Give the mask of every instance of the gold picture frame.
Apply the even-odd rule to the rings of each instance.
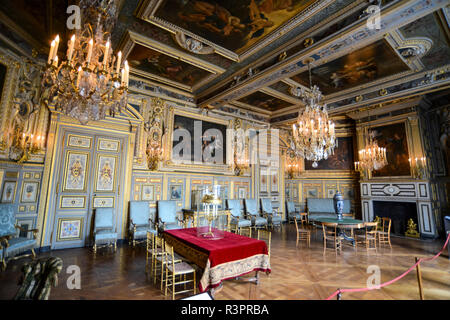
[[[65,165],[63,185],[63,191],[71,191],[86,192],[86,182],[87,184],[86,174],[89,168],[89,162],[90,154],[87,152],[83,152],[68,150],[66,153],[65,161]],[[76,182],[73,184],[68,185],[69,169],[71,175],[76,179],[82,179],[79,184]],[[73,163],[71,167],[69,168],[70,163],[75,159],[71,158],[74,157],[78,162]],[[80,158],[76,159],[76,157],[77,156]]]
[[[83,235],[83,224],[84,220],[83,216],[78,218],[60,218],[58,219],[57,240],[58,242],[65,241],[72,241],[81,240]],[[75,236],[71,236],[70,232],[74,232]],[[69,222],[76,222],[70,226]],[[61,236],[62,232],[62,231],[67,235]],[[73,230],[72,229],[73,227],[77,228]],[[61,229],[64,228],[63,230]]]
[[[23,181],[22,186],[20,200],[21,203],[36,203],[37,201],[38,196],[39,192],[39,182],[33,181]]]

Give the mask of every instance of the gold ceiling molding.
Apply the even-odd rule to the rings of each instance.
[[[213,48],[216,53],[234,61],[242,61],[269,45],[283,35],[289,32],[303,23],[314,15],[327,7],[335,1],[329,0],[317,0],[281,26],[271,32],[242,53],[238,54],[232,51],[222,47],[195,34],[176,25],[155,16],[157,10],[164,0],[143,0],[135,12],[136,16],[141,19],[151,23],[172,33],[180,32],[209,46]]]
[[[136,44],[156,51],[173,58],[189,64],[197,68],[203,69],[211,74],[200,81],[193,86],[189,86],[169,79],[146,72],[134,68],[130,68],[131,72],[139,76],[161,82],[186,91],[192,92],[205,83],[210,81],[227,70],[201,59],[196,57],[188,52],[176,49],[165,44],[144,36],[132,31],[128,30],[126,34],[118,47],[122,52],[123,59],[127,59]]]

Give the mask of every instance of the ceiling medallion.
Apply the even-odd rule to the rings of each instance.
[[[322,94],[316,85],[312,86],[310,60],[307,60],[308,65],[310,85],[310,91],[303,88],[291,88],[291,94],[302,99],[306,106],[305,110],[300,110],[298,119],[296,124],[293,124],[293,141],[294,145],[293,149],[297,155],[313,162],[312,166],[316,169],[319,160],[326,159],[333,153],[337,143],[335,135],[335,123],[328,119],[328,114],[326,104],[319,104],[322,98]]]
[[[102,120],[108,115],[114,116],[126,107],[128,86],[129,68],[127,61],[122,64],[120,50],[115,57],[111,49],[110,33],[113,28],[117,14],[115,0],[80,0],[80,7],[84,25],[75,31],[68,43],[67,60],[59,59],[57,54],[60,39],[58,34],[51,44],[46,70],[42,82],[43,89],[47,92],[48,105],[54,106],[55,110],[77,119],[84,125],[93,120]]]

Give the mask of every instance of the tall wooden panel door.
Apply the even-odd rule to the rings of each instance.
[[[120,235],[120,220],[123,205],[120,195],[120,189],[124,181],[124,164],[126,152],[124,150],[125,136],[114,136],[97,133],[89,134],[85,132],[77,132],[68,130],[63,133],[63,145],[60,152],[58,173],[56,173],[56,181],[54,207],[53,232],[51,237],[52,249],[58,249],[76,247],[82,247],[92,245],[93,228],[95,209],[101,207],[113,208],[115,227]]]

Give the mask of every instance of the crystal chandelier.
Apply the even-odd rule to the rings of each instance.
[[[358,154],[359,156],[359,161],[355,163],[355,171],[366,172],[364,171],[370,172],[374,170],[378,170],[384,167],[387,163],[386,152],[386,148],[379,147],[378,144],[374,138],[374,132],[370,132],[370,125],[369,123],[368,134],[369,138],[366,138],[365,148],[359,150]]]
[[[302,88],[291,87],[290,91],[293,96],[300,97],[307,107],[303,112],[299,111],[299,116],[296,124],[293,124],[293,134],[295,150],[297,155],[314,162],[312,165],[315,169],[318,165],[317,162],[323,159],[327,159],[330,155],[334,153],[334,149],[337,145],[337,141],[335,135],[335,126],[333,122],[328,119],[326,104],[321,105],[322,94],[317,86],[312,86],[310,62],[308,60],[310,87],[309,91]]]
[[[76,31],[68,41],[67,60],[59,59],[57,54],[60,40],[59,35],[52,41],[42,85],[47,92],[47,104],[55,106],[55,110],[79,120],[82,125],[91,120],[102,120],[108,115],[114,116],[126,107],[127,99],[129,68],[127,61],[121,65],[122,59],[120,50],[114,57],[111,46],[110,33],[114,25],[116,10],[115,0],[80,0],[80,7],[84,21],[84,26]],[[95,30],[92,29],[92,24],[95,20]]]

